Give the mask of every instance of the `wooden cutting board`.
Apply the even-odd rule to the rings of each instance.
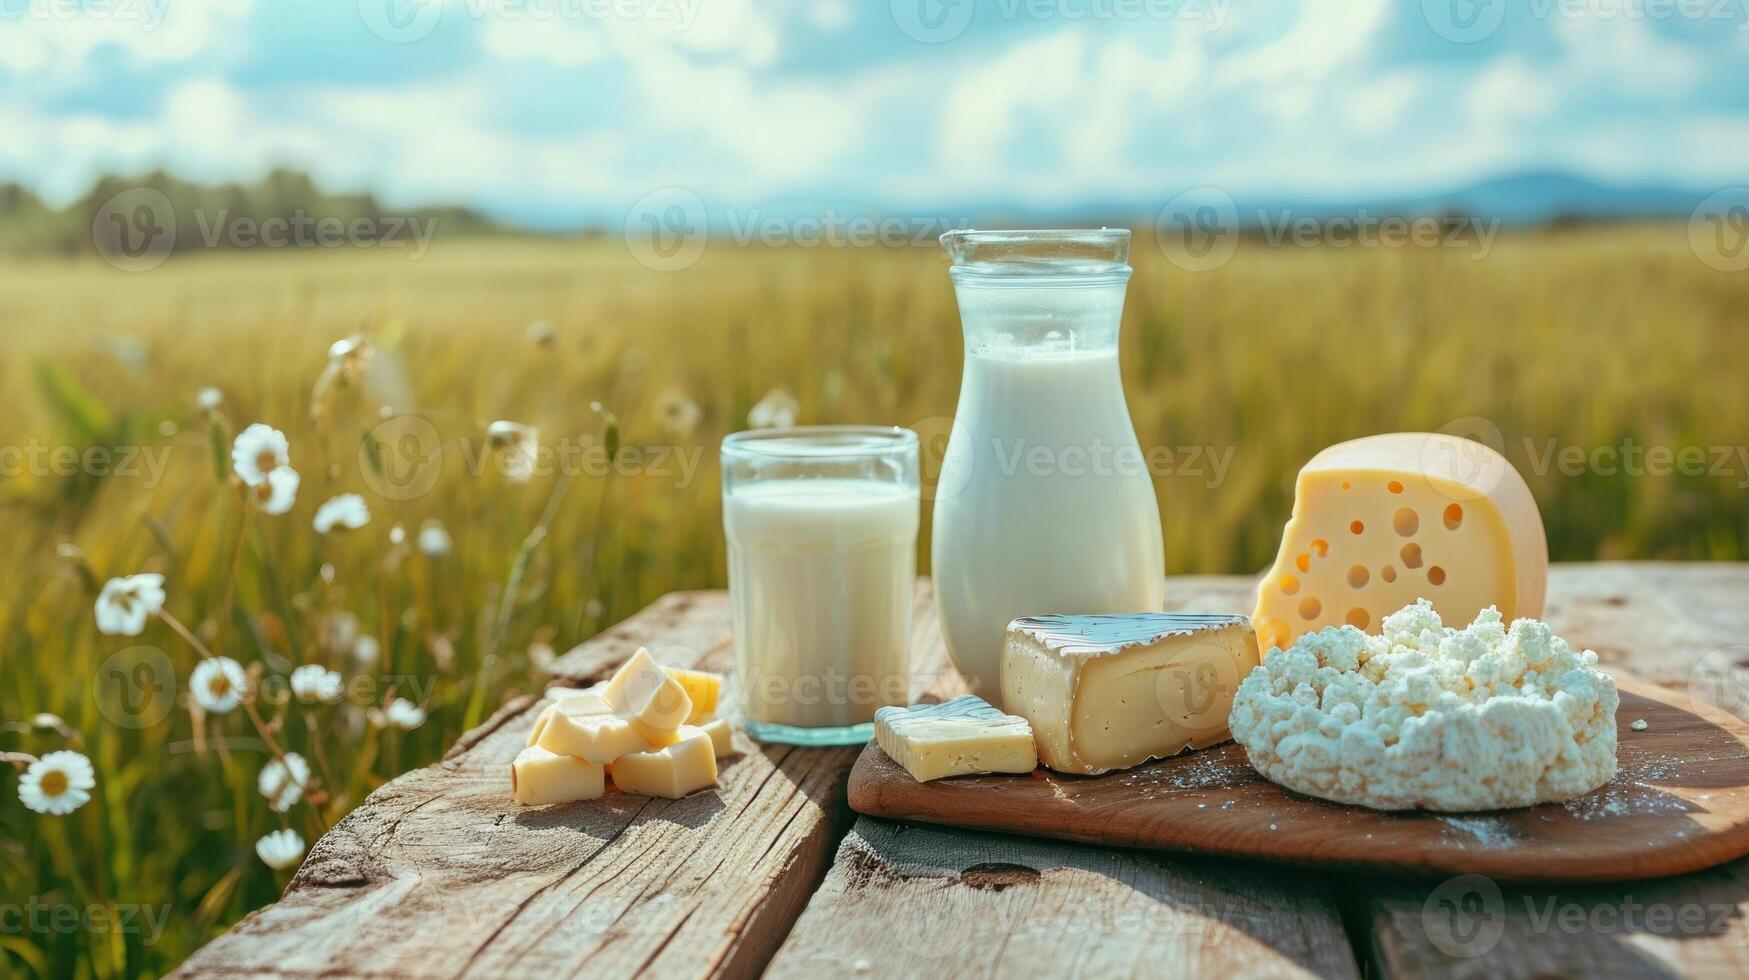
[[[1712,706],[1637,678],[1616,674],[1621,696],[1618,724],[1618,774],[1612,782],[1585,797],[1561,804],[1472,814],[1388,813],[1321,801],[1285,790],[1257,775],[1236,743],[1097,777],[1063,775],[1041,768],[1026,776],[968,776],[918,784],[871,741],[849,777],[849,803],[863,814],[1095,843],[1257,859],[1354,871],[1422,875],[1479,874],[1502,880],[1551,882],[1644,879],[1693,871],[1749,854],[1749,725]],[[1644,732],[1629,727],[1638,718],[1648,722]]]

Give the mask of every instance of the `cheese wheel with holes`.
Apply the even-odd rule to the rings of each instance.
[[[1384,616],[1422,598],[1429,599],[1445,622],[1466,623],[1492,605],[1507,619],[1542,616],[1548,565],[1546,537],[1537,506],[1524,479],[1498,452],[1479,442],[1439,433],[1396,433],[1363,438],[1331,446],[1318,454],[1298,473],[1293,510],[1274,565],[1260,583],[1253,620],[1262,648],[1286,647],[1305,632],[1347,624],[1377,634]]]

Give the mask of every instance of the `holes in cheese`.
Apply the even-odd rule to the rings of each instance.
[[[1263,578],[1253,619],[1264,647],[1284,647],[1304,633],[1345,623],[1365,630],[1378,625],[1386,615],[1425,596],[1447,621],[1466,622],[1492,604],[1508,619],[1541,616],[1546,585],[1547,545],[1539,512],[1524,480],[1500,454],[1481,444],[1445,434],[1401,433],[1364,438],[1330,447],[1313,458],[1299,473],[1293,515],[1286,527],[1274,567]]]

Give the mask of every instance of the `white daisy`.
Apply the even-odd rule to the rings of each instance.
[[[434,519],[423,522],[417,538],[417,546],[422,553],[431,557],[439,557],[449,554],[453,545],[452,539],[442,523]]]
[[[259,839],[255,846],[256,852],[262,861],[274,870],[285,870],[297,865],[305,852],[305,843],[302,837],[294,830],[287,828],[267,834]]]
[[[286,753],[283,757],[270,760],[258,776],[258,791],[268,800],[271,810],[282,813],[286,812],[300,800],[310,776],[310,768],[302,756],[296,753]]]
[[[288,467],[280,467],[269,472],[262,483],[251,488],[258,505],[263,513],[273,516],[281,515],[289,511],[295,501],[300,482],[300,476],[296,471]]]
[[[669,434],[678,438],[690,435],[695,429],[701,417],[701,412],[699,406],[678,389],[669,389],[656,401],[656,413],[663,427]]]
[[[487,431],[488,444],[499,452],[504,475],[513,482],[525,483],[535,475],[539,442],[536,428],[505,420],[499,420],[489,424]]]
[[[266,482],[270,473],[277,469],[289,467],[289,443],[284,433],[258,421],[247,427],[234,439],[232,451],[233,469],[237,476],[248,486],[259,486]]]
[[[58,815],[69,814],[88,802],[95,784],[94,770],[88,758],[80,753],[64,750],[49,753],[31,764],[19,779],[18,794],[25,806],[38,813]]]
[[[385,708],[384,721],[387,725],[404,730],[412,730],[421,726],[425,721],[427,716],[426,711],[404,698],[397,698]]]
[[[161,609],[165,601],[164,576],[156,573],[143,573],[108,580],[95,601],[96,625],[100,632],[111,635],[137,636],[142,632],[149,617]]]
[[[370,513],[363,497],[355,492],[336,496],[323,503],[314,515],[313,526],[316,533],[327,534],[336,527],[355,530],[366,525],[370,519]]]
[[[320,665],[311,664],[299,667],[292,671],[289,682],[292,691],[301,701],[330,703],[339,699],[343,685],[343,676]]]
[[[238,707],[247,688],[247,677],[240,664],[229,657],[207,658],[196,666],[190,680],[191,694],[198,705],[209,714],[227,714]]]
[[[211,412],[218,409],[223,403],[223,394],[219,389],[210,386],[201,388],[197,395],[197,404],[203,410]]]
[[[799,402],[785,390],[777,388],[771,390],[749,411],[748,422],[752,428],[789,428],[795,425],[800,409]]]

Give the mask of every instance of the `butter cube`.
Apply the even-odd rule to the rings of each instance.
[[[938,704],[880,707],[875,714],[875,738],[880,747],[920,782],[973,773],[1029,773],[1038,765],[1032,728],[1025,719],[998,710],[980,697],[967,695]]]
[[[515,801],[524,805],[542,805],[599,799],[606,787],[603,767],[568,755],[557,754],[536,746],[523,748],[512,764],[512,795]]]
[[[614,713],[636,722],[647,730],[671,732],[686,722],[693,709],[692,701],[681,683],[661,668],[644,648],[640,648],[615,674],[602,691],[602,697]]]
[[[715,784],[717,774],[714,744],[710,734],[694,726],[685,726],[679,729],[679,739],[673,744],[659,749],[625,754],[614,761],[611,773],[614,785],[625,792],[676,799],[688,793]]]
[[[712,718],[716,711],[723,680],[722,676],[715,673],[666,666],[665,671],[682,686],[691,700],[692,710],[685,723],[695,725]]]
[[[615,715],[599,713],[577,714],[564,710],[560,705],[554,710],[536,743],[538,747],[550,752],[576,756],[596,765],[611,764],[625,754],[643,751],[651,747],[648,739],[629,719]]]
[[[703,731],[711,737],[716,757],[720,758],[734,753],[732,742],[732,728],[728,721],[722,718],[713,718],[698,726]]]

